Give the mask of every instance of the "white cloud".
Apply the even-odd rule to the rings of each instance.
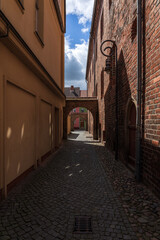
[[[80,44],[75,44],[75,45],[72,49],[70,43],[71,39],[68,37],[66,37],[65,44],[65,86],[69,86],[73,85],[81,88],[82,89],[86,89],[86,83],[85,79],[86,65],[88,49],[88,42],[83,39],[82,39]],[[88,22],[91,22],[93,9],[94,0],[66,0],[66,10],[67,14],[73,14],[77,15],[78,19],[78,23],[83,25],[83,27],[81,30],[82,33],[85,33],[89,31],[88,24]]]
[[[70,36],[66,36],[65,39],[65,53],[68,53],[70,50],[70,40],[71,42]]]
[[[82,80],[76,81],[72,80],[74,81],[66,81],[65,86],[66,87],[71,87],[73,85],[75,87],[80,87],[80,90],[86,90],[87,89],[87,85],[86,81]]]
[[[78,86],[82,89],[86,89],[85,75],[86,67],[87,56],[88,48],[88,42],[82,39],[81,42],[81,44],[75,44],[75,47],[73,48],[70,47],[70,38],[68,37],[66,37],[65,42],[65,48],[66,52],[65,57],[65,86],[72,85],[79,87]]]
[[[93,6],[94,0],[67,0],[66,3],[66,10],[67,14],[76,14],[78,17],[80,25],[81,24],[85,25],[87,21],[91,21],[92,16]]]
[[[85,33],[89,31],[89,28],[85,28],[81,29],[82,32]]]

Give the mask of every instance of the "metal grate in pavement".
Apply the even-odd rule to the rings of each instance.
[[[83,216],[79,216],[75,217],[75,223],[73,232],[76,233],[80,233],[78,234],[85,233],[92,233],[92,222],[91,217]]]

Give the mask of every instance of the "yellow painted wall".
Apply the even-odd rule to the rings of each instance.
[[[55,107],[60,110],[64,104],[64,100],[60,98],[56,95],[32,72],[12,53],[0,42],[0,50],[1,54],[0,63],[0,94],[2,102],[1,101],[0,116],[0,124],[1,128],[0,135],[0,145],[1,153],[0,158],[1,172],[1,188],[3,184],[4,175],[3,168],[5,168],[6,173],[5,180],[7,184],[9,183],[30,167],[36,163],[36,156],[40,158],[48,152],[54,149],[55,131],[54,133],[55,115]],[[59,137],[59,143],[61,142],[63,133],[62,123],[63,124],[62,118],[63,116],[61,112],[59,123],[60,128]],[[5,140],[3,137],[3,128],[5,125]],[[4,150],[3,140],[6,141],[5,148]],[[36,145],[38,145],[37,153],[36,150]],[[37,127],[39,131],[35,131]],[[10,62],[13,64],[8,64]]]
[[[40,102],[40,129],[39,133],[40,139],[40,155],[42,156],[44,155],[51,150],[52,134],[52,106],[48,103],[42,100]],[[45,138],[45,142],[44,140]]]
[[[56,144],[56,139],[58,139],[58,145],[61,143],[63,134],[63,108],[65,104],[65,98],[63,94],[52,81],[48,74],[28,51],[10,28],[8,37],[0,40],[0,188],[7,194],[7,185],[31,167],[36,166],[43,156],[50,151],[54,151]],[[34,33],[35,29],[35,1],[24,1],[25,10],[22,12],[16,0],[0,0],[0,8],[33,52],[37,58],[62,90],[64,86],[64,33],[62,33],[56,16],[53,2],[49,0],[45,0],[44,42],[44,48],[42,46]],[[5,23],[0,19],[0,31],[6,28]],[[56,122],[55,109],[59,111],[58,123]],[[55,131],[58,124],[59,132]]]
[[[6,144],[6,157],[5,155],[6,163],[6,168],[7,184],[14,180],[15,176],[19,176],[21,174],[27,169],[34,165],[35,157],[35,141],[36,133],[35,129],[36,123],[36,101],[35,96],[21,89],[14,85],[7,82],[6,85]]]
[[[20,8],[17,0],[2,0],[0,5],[1,9],[6,16],[22,37],[44,66],[54,79],[59,86],[62,87],[61,74],[62,68],[62,64],[64,61],[64,59],[60,59],[63,57],[63,53],[64,49],[62,49],[62,43],[64,47],[63,39],[64,35],[61,31],[56,12],[53,2],[53,0],[44,0],[44,48],[41,44],[35,33],[36,27],[36,20],[35,0],[28,1],[24,1],[24,11],[22,12]]]
[[[71,130],[71,117],[72,116],[68,115],[67,122],[67,134],[70,134]]]

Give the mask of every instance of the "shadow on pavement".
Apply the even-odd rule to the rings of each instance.
[[[72,133],[68,135],[68,140],[77,139],[79,135],[80,134],[74,133]]]

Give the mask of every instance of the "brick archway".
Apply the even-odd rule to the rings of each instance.
[[[98,103],[97,98],[93,97],[89,97],[85,98],[67,98],[66,101],[66,106],[64,107],[63,122],[64,125],[63,130],[63,135],[64,139],[67,139],[67,119],[68,115],[72,109],[79,107],[83,107],[90,111],[92,113],[94,122],[94,130],[93,137],[94,139],[98,139]]]

